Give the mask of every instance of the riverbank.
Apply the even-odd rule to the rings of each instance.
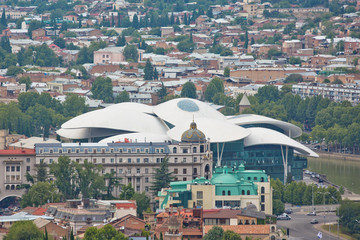
[[[317,153],[321,159],[322,158],[334,159],[342,161],[355,161],[360,162],[360,155],[351,154],[337,153],[331,153],[321,152],[317,152]]]

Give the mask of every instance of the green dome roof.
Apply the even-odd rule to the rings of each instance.
[[[181,139],[182,142],[205,142],[205,136],[203,132],[197,129],[197,126],[195,122],[192,122],[190,126],[190,129],[187,130],[182,134]]]
[[[222,173],[224,174],[220,174],[212,177],[211,182],[213,184],[234,184],[239,180],[236,177],[231,174],[230,174]]]

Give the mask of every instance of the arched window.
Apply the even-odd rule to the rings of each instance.
[[[177,153],[177,148],[175,146],[173,149],[173,153]]]
[[[204,145],[200,145],[200,153],[203,153],[204,151]]]
[[[6,185],[6,190],[10,190],[10,185]]]
[[[223,190],[222,193],[223,196],[225,196],[225,190]]]
[[[11,185],[11,190],[15,190],[15,185]]]
[[[251,179],[251,177],[248,177],[249,182]]]
[[[250,190],[247,190],[247,195],[250,195]]]
[[[196,153],[197,152],[197,148],[195,147],[193,147],[193,153]]]
[[[273,225],[271,228],[271,232],[275,232],[275,227]]]
[[[257,177],[254,177],[254,181],[257,181]]]
[[[260,181],[263,182],[264,182],[264,176],[263,178],[262,176]]]
[[[261,193],[264,194],[265,192],[265,187],[261,187]]]
[[[228,193],[229,197],[231,195],[231,191],[229,189]]]
[[[20,189],[20,185],[16,185],[16,190],[19,190]]]
[[[245,195],[245,190],[242,190],[242,191],[241,195]]]

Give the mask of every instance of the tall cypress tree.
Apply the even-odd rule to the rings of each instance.
[[[12,50],[9,39],[7,36],[4,36],[1,38],[0,45],[6,52],[11,53],[12,51]]]
[[[115,21],[113,13],[112,12],[111,25],[113,27],[115,27]]]
[[[146,62],[146,64],[144,70],[144,80],[153,80],[154,76],[152,75],[154,74],[153,67],[150,61],[149,62],[149,58]]]
[[[248,41],[249,43],[248,35],[248,31],[246,31],[245,36],[244,48],[247,49],[248,47]]]
[[[5,12],[5,8],[3,8],[3,10],[0,22],[1,27],[6,28],[7,26],[7,21]]]
[[[120,12],[118,12],[117,19],[117,27],[120,27]]]
[[[133,17],[132,26],[133,28],[138,29],[139,25],[138,16],[135,14]]]

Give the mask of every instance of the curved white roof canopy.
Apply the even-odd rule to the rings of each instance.
[[[151,106],[139,103],[131,102],[125,102],[121,103],[115,104],[109,106],[104,109],[108,110],[115,111],[134,110],[140,112],[151,114],[153,114],[153,107]]]
[[[121,142],[125,142],[125,138],[126,139],[132,142],[144,143],[145,142],[163,142],[171,140],[171,138],[166,135],[157,134],[151,133],[129,133],[127,134],[123,134],[110,137],[104,139],[99,142],[102,143]]]
[[[295,138],[301,136],[302,132],[301,128],[290,123],[278,120],[263,116],[254,114],[240,114],[240,115],[229,117],[228,120],[232,123],[240,126],[244,125],[253,124],[268,124],[273,125],[282,129],[283,129],[286,135],[292,137],[290,138]]]
[[[92,111],[78,116],[66,122],[62,125],[62,129],[70,129],[91,128],[112,129],[116,130],[120,130],[128,132],[146,132],[160,134],[165,134],[168,129],[167,127],[161,120],[154,116],[140,111],[139,112],[135,105],[134,108],[123,108],[117,109],[113,106],[107,108],[99,110]],[[113,135],[118,134],[115,130]],[[60,131],[59,134],[62,136]]]
[[[73,139],[84,139],[89,138],[106,137],[115,135],[120,134],[128,133],[127,131],[99,128],[78,128],[72,129],[62,128],[58,130],[57,129],[56,133],[61,136],[66,138]]]
[[[209,138],[211,143],[224,142],[229,142],[239,140],[244,138],[250,134],[250,131],[242,127],[233,124],[226,121],[216,119],[208,118],[195,118],[195,122],[198,130],[202,131],[207,139]],[[184,132],[190,128],[191,121],[182,120],[182,123],[177,124],[174,128],[171,129],[167,132],[168,136],[177,141],[181,141],[181,137]]]
[[[260,128],[257,127],[253,128],[248,128],[248,130],[252,133],[244,139],[244,146],[247,147],[259,145],[279,145],[292,147],[295,150],[301,154],[304,155],[312,157],[319,157],[318,154],[317,154],[310,149],[296,141],[277,131],[265,128]]]
[[[222,114],[207,104],[198,100],[187,98],[177,98],[158,105],[153,107],[153,112],[158,116],[165,121],[170,123],[176,126],[176,125],[184,123],[184,121],[190,123],[193,119],[197,120],[199,118],[208,118],[222,120],[226,120],[226,117]]]

